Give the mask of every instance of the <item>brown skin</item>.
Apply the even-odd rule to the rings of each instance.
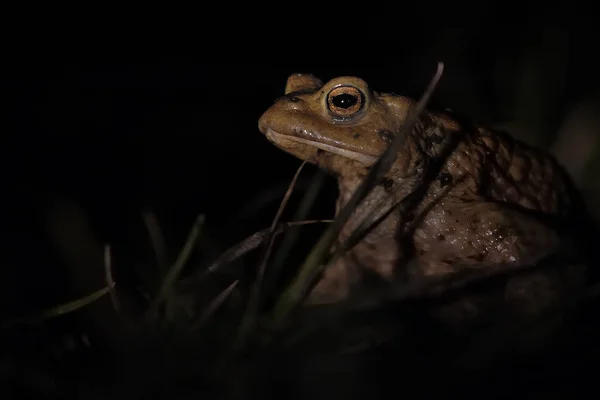
[[[346,239],[372,208],[382,211],[420,188],[424,194],[408,209],[396,211],[351,251],[327,270],[309,298],[308,303],[328,303],[348,298],[354,288],[359,288],[368,272],[384,281],[417,284],[427,279],[460,276],[474,272],[494,274],[503,270],[525,269],[554,254],[567,244],[571,227],[567,224],[585,219],[582,202],[567,175],[554,158],[511,137],[453,117],[448,113],[426,112],[405,140],[396,162],[386,177],[357,209],[340,234],[340,240]],[[355,77],[340,77],[323,84],[311,74],[293,74],[288,80],[285,94],[260,117],[259,129],[276,146],[297,157],[315,164],[337,177],[339,188],[338,210],[349,198],[403,124],[414,101],[406,97],[372,91],[364,81]],[[566,294],[578,288],[581,282],[583,271],[570,264],[560,269],[533,270],[505,281],[501,289],[484,293],[471,293],[437,308],[434,314],[443,320],[459,325],[483,315],[500,300],[519,316],[536,314],[562,303]]]

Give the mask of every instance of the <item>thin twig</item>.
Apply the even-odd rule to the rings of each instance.
[[[307,290],[321,270],[323,260],[345,224],[360,202],[368,195],[370,191],[385,175],[391,168],[397,157],[399,151],[404,142],[405,137],[411,132],[420,115],[424,110],[428,101],[441,77],[443,70],[443,63],[440,62],[435,75],[413,111],[409,115],[407,119],[386,150],[370,170],[350,199],[342,208],[334,221],[323,234],[306,259],[295,279],[276,303],[273,316],[276,324],[281,323],[291,310],[295,308],[303,299]]]

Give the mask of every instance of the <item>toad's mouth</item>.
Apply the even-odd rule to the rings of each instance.
[[[371,166],[377,161],[378,157],[342,148],[319,142],[277,132],[270,128],[267,128],[266,137],[271,141],[285,148],[295,143],[301,143],[316,148],[353,160],[360,162],[367,166]]]

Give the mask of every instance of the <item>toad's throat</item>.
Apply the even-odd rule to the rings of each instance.
[[[300,143],[326,151],[349,159],[357,161],[367,166],[371,166],[377,161],[378,157],[361,153],[354,151],[337,147],[327,144],[290,135],[279,133],[270,128],[269,128],[266,133],[267,138],[271,141],[285,148],[286,147],[294,143]]]

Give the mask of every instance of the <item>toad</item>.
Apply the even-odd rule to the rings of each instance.
[[[392,168],[355,211],[340,233],[339,242],[344,241],[374,209],[377,216],[411,194],[420,193],[410,206],[396,209],[354,247],[325,270],[307,300],[308,304],[332,303],[347,299],[370,282],[386,285],[402,282],[415,285],[433,278],[449,282],[474,274],[486,275],[523,270],[522,274],[507,277],[497,289],[478,291],[447,301],[432,312],[440,319],[456,326],[476,320],[499,304],[507,305],[512,318],[537,315],[560,305],[583,285],[586,267],[579,262],[551,261],[559,254],[578,255],[578,247],[589,239],[578,235],[579,225],[587,220],[584,202],[566,172],[551,155],[503,133],[462,118],[449,111],[428,111],[421,115],[411,132],[404,137],[402,147]],[[259,119],[259,129],[272,144],[302,160],[306,160],[336,176],[339,188],[337,210],[347,202],[373,165],[399,131],[416,102],[408,97],[374,91],[360,78],[347,76],[335,78],[324,84],[317,78],[308,74],[293,74],[288,79],[285,93]]]

